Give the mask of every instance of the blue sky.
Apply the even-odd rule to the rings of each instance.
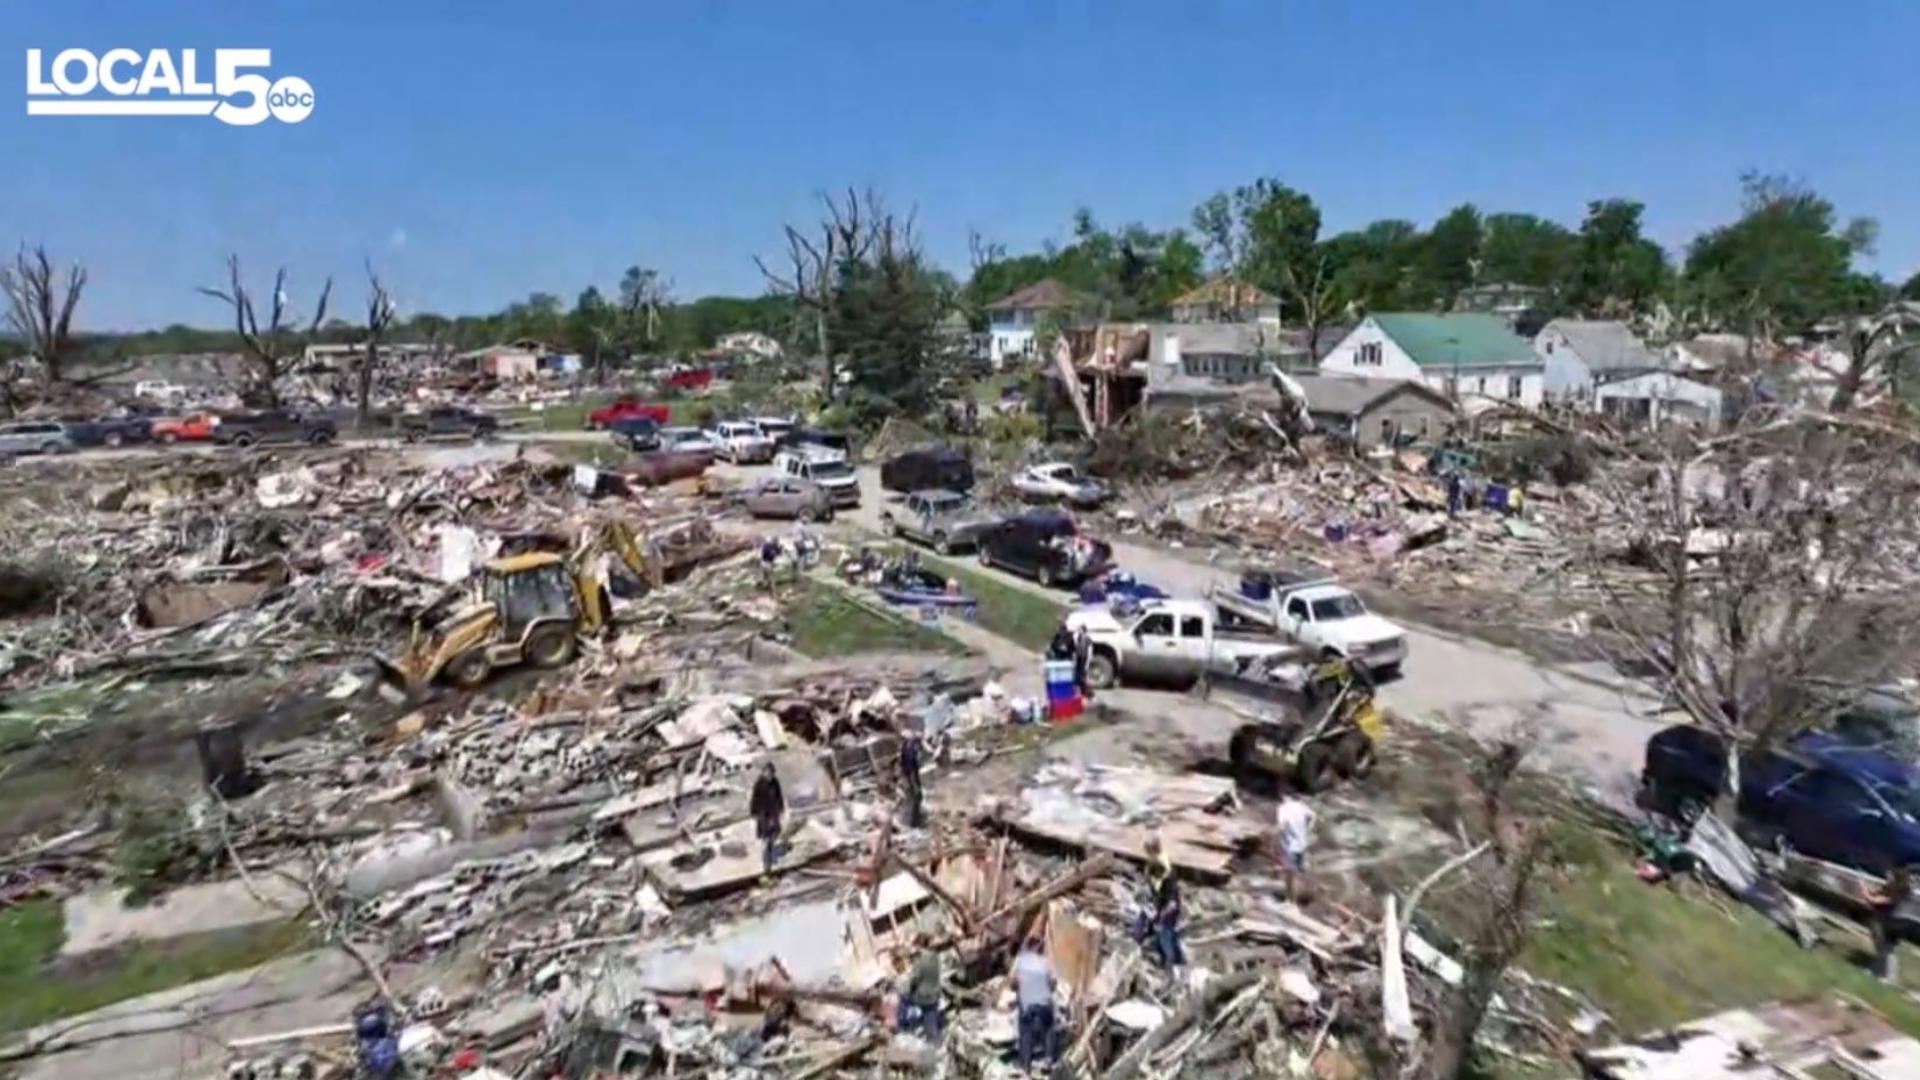
[[[1920,4],[1447,2],[1370,3],[854,0],[771,3],[398,2],[109,4],[12,0],[0,32],[21,95],[26,48],[271,47],[275,74],[304,76],[318,99],[306,123],[237,128],[204,118],[28,118],[21,103],[0,109],[0,244],[22,239],[86,260],[95,279],[81,315],[93,329],[221,321],[220,308],[194,289],[220,280],[228,250],[263,278],[284,262],[303,296],[331,273],[349,310],[361,302],[361,260],[371,257],[409,310],[488,312],[538,289],[571,297],[636,261],[665,270],[682,296],[761,291],[753,254],[777,254],[782,222],[807,218],[819,189],[869,183],[918,212],[932,253],[961,271],[970,227],[1021,251],[1064,236],[1076,205],[1112,223],[1185,224],[1193,204],[1214,190],[1270,174],[1313,194],[1333,231],[1385,216],[1428,222],[1460,201],[1577,221],[1588,198],[1619,195],[1646,201],[1650,234],[1673,249],[1737,212],[1739,173],[1752,167],[1804,177],[1841,208],[1882,222],[1878,254],[1865,265],[1900,281],[1920,268]]]

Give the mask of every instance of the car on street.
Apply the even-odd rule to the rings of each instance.
[[[75,445],[68,432],[65,424],[57,421],[39,420],[0,424],[0,454],[8,457],[33,454],[57,454],[75,450]]]
[[[805,480],[823,489],[836,508],[857,507],[861,500],[857,473],[844,454],[824,447],[802,444],[777,453],[772,464],[775,474]]]
[[[704,454],[711,459],[718,455],[718,446],[707,432],[695,427],[666,427],[659,430],[660,449],[670,452]]]
[[[1040,509],[1004,519],[982,534],[978,543],[978,559],[983,566],[1002,568],[1032,578],[1044,587],[1071,587],[1105,573],[1112,565],[1111,545],[1081,533],[1072,516],[1055,509]]]
[[[1829,732],[1802,734],[1772,749],[1741,752],[1736,802],[1743,831],[1765,845],[1881,875],[1897,866],[1920,865],[1920,771],[1893,754],[1856,745]],[[1711,805],[1725,786],[1727,760],[1725,743],[1718,733],[1689,725],[1677,725],[1658,732],[1648,740],[1642,778],[1641,802],[1687,821]]]
[[[707,432],[717,445],[719,457],[733,464],[755,464],[771,462],[775,451],[774,441],[766,436],[756,424],[746,421],[719,422]]]
[[[594,409],[587,414],[586,425],[590,430],[611,429],[621,421],[639,418],[645,418],[663,427],[670,422],[670,406],[663,404],[646,403],[635,397],[622,397],[607,405]]]
[[[762,479],[746,492],[741,503],[754,517],[789,518],[807,522],[830,522],[835,514],[832,500],[824,488],[802,478],[777,474]]]
[[[431,438],[461,437],[477,440],[492,438],[498,434],[500,426],[497,417],[459,406],[443,406],[429,409],[423,412],[402,414],[396,422],[403,438],[411,443]]]
[[[941,489],[965,493],[972,490],[975,480],[971,464],[965,453],[954,447],[936,444],[909,449],[886,461],[881,468],[881,481],[883,489],[904,494],[921,490]]]
[[[942,489],[911,492],[895,506],[884,509],[881,514],[883,526],[890,535],[926,544],[942,555],[976,546],[982,534],[994,527],[1001,518],[975,506],[969,497],[961,493]]]
[[[1081,473],[1076,466],[1065,462],[1048,462],[1024,469],[1012,476],[1011,485],[1023,498],[1033,501],[1060,502],[1081,507],[1093,507],[1106,500],[1110,493],[1106,486],[1098,481]]]
[[[1365,664],[1377,677],[1391,677],[1402,669],[1409,653],[1406,630],[1369,610],[1358,596],[1326,576],[1290,570],[1255,570],[1242,575],[1237,588],[1211,587],[1205,595],[1225,614],[1243,622],[1281,632],[1312,648],[1317,655],[1336,655]]]
[[[62,420],[71,441],[77,446],[88,447],[117,447],[128,444],[149,442],[152,438],[152,417],[129,415],[116,417],[83,418],[77,417]]]
[[[154,441],[164,444],[171,444],[179,442],[199,442],[212,440],[219,419],[207,413],[195,413],[180,416],[166,417],[157,417],[151,420],[150,427]]]
[[[220,416],[213,429],[212,438],[218,444],[244,448],[256,445],[302,443],[321,446],[337,439],[337,427],[333,420],[323,416],[287,409],[273,409],[230,413]]]
[[[613,422],[607,428],[615,441],[637,452],[653,451],[661,448],[661,426],[649,417],[630,417]]]

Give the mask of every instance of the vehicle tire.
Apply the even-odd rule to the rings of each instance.
[[[818,512],[812,506],[805,506],[800,509],[796,515],[797,520],[804,523],[814,523],[820,520]]]
[[[1110,653],[1096,650],[1089,655],[1086,667],[1086,678],[1088,686],[1097,690],[1110,689],[1116,685],[1118,677],[1116,661]]]
[[[426,437],[425,432],[417,429],[409,429],[403,437],[404,442],[411,444],[418,444],[424,441]]]
[[[897,539],[901,537],[903,530],[897,519],[893,518],[890,514],[885,514],[883,518],[885,532],[891,538]]]
[[[1054,572],[1050,566],[1043,562],[1036,569],[1036,580],[1042,588],[1052,588],[1054,584]]]
[[[985,543],[981,543],[977,548],[976,554],[979,565],[984,568],[991,568],[993,565],[991,555],[988,547]]]
[[[123,435],[119,432],[109,432],[104,436],[103,441],[104,445],[110,448],[117,448],[121,446],[125,440]]]
[[[234,437],[231,441],[233,446],[244,449],[253,446],[257,441],[256,437],[250,434],[242,433]]]
[[[943,530],[933,534],[932,545],[936,553],[944,556],[952,554],[952,546],[950,538]]]
[[[1313,743],[1303,748],[1298,757],[1295,767],[1295,783],[1298,790],[1305,794],[1314,794],[1329,788],[1335,776],[1331,751],[1325,744]]]
[[[556,668],[571,662],[577,650],[577,640],[571,627],[559,625],[548,625],[535,630],[526,641],[524,652],[526,660],[535,666],[543,668]]]
[[[447,681],[463,689],[474,689],[483,684],[491,674],[491,666],[482,650],[474,649],[457,656],[444,667],[443,674]]]
[[[178,436],[172,431],[162,433],[157,440],[164,445],[172,445],[177,442]]]
[[[333,440],[334,434],[324,429],[313,431],[306,440],[312,446],[319,447],[329,445]]]
[[[1340,776],[1352,779],[1363,779],[1371,773],[1376,763],[1376,749],[1372,740],[1360,731],[1349,731],[1341,736],[1334,744],[1333,755],[1334,766]]]
[[[60,443],[55,442],[49,442],[42,445],[41,452],[44,455],[54,455],[60,453],[62,448]]]

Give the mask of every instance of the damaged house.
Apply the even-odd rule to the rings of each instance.
[[[1514,333],[1499,315],[1480,313],[1382,313],[1371,315],[1354,328],[1318,363],[1323,374],[1419,381],[1457,401],[1470,412],[1505,403],[1537,408],[1545,399],[1545,366],[1528,341]]]
[[[1456,415],[1451,402],[1442,394],[1419,381],[1316,374],[1292,376],[1307,397],[1309,414],[1317,431],[1343,436],[1364,447],[1391,446],[1404,441],[1427,441],[1439,438]]]

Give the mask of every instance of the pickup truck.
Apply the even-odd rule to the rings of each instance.
[[[1000,518],[979,510],[968,496],[955,492],[935,489],[914,492],[906,496],[898,508],[885,508],[881,514],[883,526],[890,535],[930,545],[936,552],[945,555],[959,548],[974,546],[982,533],[993,527]]]
[[[63,420],[70,440],[77,446],[96,446],[117,447],[129,443],[144,443],[152,440],[152,417],[131,416],[90,418],[72,417]]]
[[[1378,677],[1399,671],[1407,657],[1407,638],[1405,630],[1368,610],[1357,596],[1329,578],[1312,578],[1301,574],[1256,572],[1242,576],[1238,589],[1210,588],[1206,597],[1223,612],[1239,620],[1285,634],[1318,656],[1332,653],[1363,664]]]
[[[1223,630],[1214,605],[1203,601],[1169,599],[1133,604],[1084,607],[1068,615],[1066,622],[1069,631],[1087,630],[1092,651],[1087,664],[1087,680],[1095,689],[1109,687],[1122,682],[1192,682],[1207,674],[1232,674],[1305,652],[1300,646],[1267,633]]]
[[[334,422],[326,417],[287,410],[265,410],[261,411],[232,413],[220,416],[212,432],[213,442],[243,448],[263,443],[304,443],[323,445],[334,441],[337,436],[337,428]]]
[[[977,554],[982,566],[999,567],[1035,579],[1042,587],[1072,587],[1105,573],[1112,565],[1112,546],[1080,532],[1072,517],[1058,510],[1034,510],[1003,520],[978,535]]]
[[[443,406],[416,413],[405,413],[396,418],[395,425],[403,439],[411,443],[437,437],[462,437],[480,441],[498,435],[499,423],[496,417],[458,406]]]
[[[663,404],[651,404],[643,402],[636,398],[625,397],[587,413],[586,426],[592,430],[614,428],[620,421],[641,418],[647,419],[662,427],[670,423],[670,406]]]

